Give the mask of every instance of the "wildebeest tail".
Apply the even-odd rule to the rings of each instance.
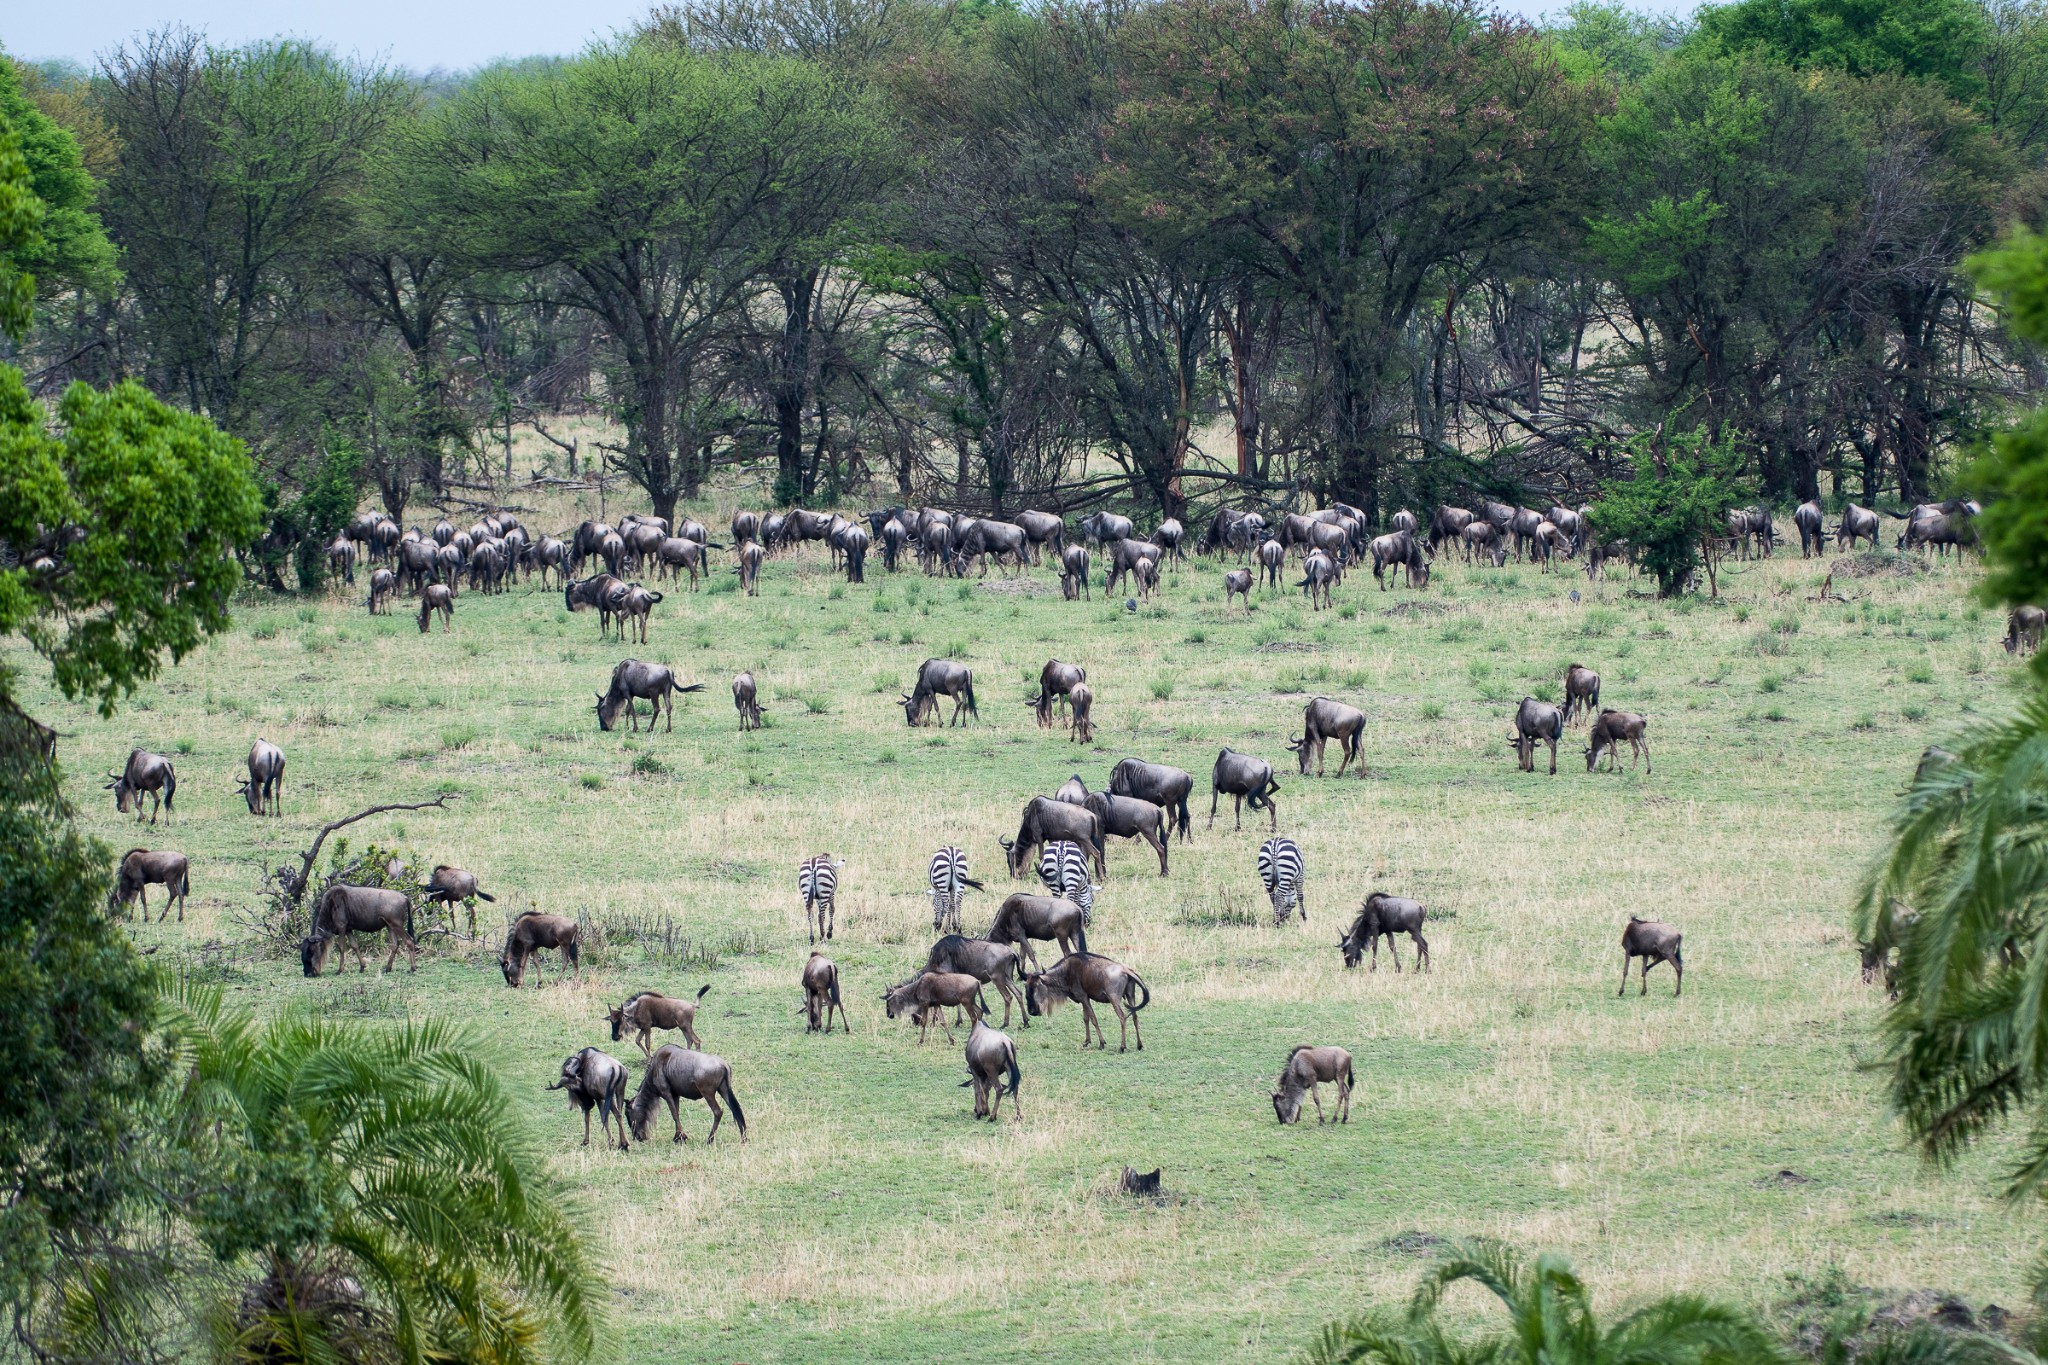
[[[1176,816],[1177,820],[1177,833],[1184,840],[1191,841],[1189,807],[1187,797],[1183,794],[1178,803]]]
[[[1127,974],[1123,992],[1125,1005],[1134,1015],[1149,1005],[1150,997],[1149,989],[1142,980],[1134,974]],[[1142,995],[1142,999],[1133,999],[1134,991]]]
[[[966,683],[966,702],[969,713],[978,720],[978,710],[972,684],[971,674]]]
[[[1076,936],[1078,949],[1082,954],[1089,951],[1085,935],[1086,927],[1085,924],[1076,927]]]
[[[476,896],[483,901],[491,903],[495,903],[495,897],[483,891],[480,888],[475,891]]]
[[[836,1006],[841,1005],[839,981],[835,967],[830,979],[829,994],[830,1003]]]
[[[1006,1051],[1007,1068],[1009,1083],[1009,1091],[1013,1097],[1017,1095],[1021,1084],[1021,1073],[1018,1062],[1016,1049],[1013,1043]]]
[[[690,693],[705,691],[705,684],[701,683],[695,683],[687,685],[678,685],[674,690],[684,693]]]
[[[696,999],[701,1000],[710,988],[710,983],[703,985],[697,994]]]
[[[731,1109],[736,1124],[742,1136],[746,1135],[747,1125],[743,1111],[730,1083],[729,1068],[727,1074],[721,1082],[720,1090],[722,1097]]]
[[[409,896],[407,902],[406,933],[411,937],[414,932],[414,904]]]

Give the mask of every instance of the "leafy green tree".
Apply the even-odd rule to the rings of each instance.
[[[18,265],[36,276],[43,291],[62,289],[110,290],[117,277],[115,253],[94,212],[97,189],[71,133],[44,114],[28,99],[14,64],[0,52],[0,120],[13,128],[29,170],[29,188],[42,203],[41,243],[23,254]]]
[[[1985,493],[1986,507],[1977,527],[1987,548],[1987,575],[1981,591],[1989,601],[2009,606],[2048,602],[2048,407],[2038,408],[1992,438],[1987,452],[1970,473],[1969,484]],[[1997,248],[1975,258],[1970,264],[1978,281],[2003,301],[2007,329],[2037,344],[2048,343],[2048,238],[2022,227]]]
[[[1327,1327],[1308,1353],[1312,1365],[1612,1365],[1778,1365],[1789,1358],[1753,1319],[1739,1310],[1690,1295],[1664,1297],[1605,1325],[1594,1315],[1591,1293],[1563,1258],[1545,1253],[1531,1263],[1498,1242],[1478,1241],[1460,1247],[1423,1277],[1406,1314],[1376,1313]],[[1471,1343],[1457,1340],[1436,1317],[1446,1291],[1466,1282],[1491,1294],[1508,1316],[1506,1332]]]
[[[1714,442],[1701,431],[1666,436],[1662,433],[1638,437],[1629,444],[1635,476],[1604,483],[1592,510],[1594,534],[1604,540],[1624,539],[1637,555],[1641,565],[1657,579],[1662,597],[1681,594],[1701,565],[1710,540],[1721,533],[1726,510],[1744,500],[1749,491],[1740,477],[1741,458],[1730,442]]]
[[[1977,63],[1992,37],[1985,8],[1974,0],[1739,0],[1735,3],[1704,7],[1697,19],[1696,44],[1731,52],[1756,50],[1793,67],[1833,67],[1857,76],[1892,74],[1937,82],[1956,98],[1971,99],[1983,91]]]
[[[562,1192],[549,1187],[494,1072],[476,1060],[477,1041],[437,1021],[388,1030],[336,1024],[297,1012],[261,1025],[224,1005],[219,991],[182,985],[168,996],[167,1023],[188,1076],[178,1117],[178,1139],[196,1175],[187,1207],[198,1237],[222,1264],[247,1273],[210,1311],[216,1345],[225,1360],[259,1362],[384,1358],[381,1342],[405,1365],[434,1360],[517,1362],[585,1360],[594,1351],[602,1291]]]

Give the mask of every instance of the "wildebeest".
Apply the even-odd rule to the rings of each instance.
[[[1048,841],[1069,840],[1083,846],[1094,860],[1098,875],[1106,877],[1105,841],[1099,817],[1084,806],[1077,806],[1039,795],[1024,806],[1015,840],[998,840],[1005,849],[1009,873],[1021,879],[1029,868],[1032,853]]]
[[[1408,587],[1415,588],[1427,587],[1430,566],[1424,557],[1422,546],[1409,531],[1403,530],[1380,536],[1372,540],[1369,547],[1375,580],[1383,592],[1389,585],[1384,576],[1385,569],[1404,565]]]
[[[1858,541],[1867,538],[1873,550],[1877,548],[1880,528],[1880,518],[1874,510],[1850,503],[1843,510],[1836,534],[1838,551],[1853,550]]]
[[[1793,520],[1801,541],[1801,559],[1814,555],[1824,555],[1825,549],[1823,530],[1824,515],[1820,504],[1817,500],[1809,500],[1799,505],[1794,511]]]
[[[1130,538],[1135,530],[1130,518],[1104,511],[1098,511],[1079,522],[1080,529],[1090,544],[1098,545]]]
[[[1564,729],[1563,713],[1560,708],[1532,697],[1525,697],[1520,704],[1507,737],[1516,747],[1519,770],[1527,772],[1534,772],[1534,748],[1538,741],[1547,742],[1550,752],[1550,776],[1556,773],[1556,747]]]
[[[1253,586],[1253,575],[1249,569],[1228,570],[1224,576],[1224,582],[1226,590],[1226,610],[1232,596],[1242,596],[1248,615],[1252,609],[1249,596]]]
[[[855,524],[848,524],[835,534],[832,544],[843,556],[848,583],[865,583],[864,573],[865,559],[871,543],[870,535],[865,529]]]
[[[758,701],[756,682],[751,672],[744,671],[735,677],[731,685],[734,704],[739,716],[739,727],[742,732],[760,729],[762,709]]]
[[[1337,776],[1341,778],[1348,763],[1354,759],[1360,760],[1362,776],[1365,768],[1361,755],[1362,730],[1367,719],[1363,711],[1318,695],[1305,708],[1303,737],[1288,742],[1288,749],[1298,754],[1300,774],[1306,777],[1312,754],[1318,777],[1324,775],[1325,744],[1332,739],[1338,740],[1341,746],[1340,767]]]
[[[1099,818],[1105,837],[1141,838],[1151,845],[1158,857],[1161,877],[1168,874],[1168,845],[1172,832],[1172,817],[1160,806],[1148,800],[1099,792],[1088,795],[1085,806]]]
[[[1037,563],[1041,546],[1055,554],[1060,554],[1064,549],[1064,520],[1058,515],[1037,510],[1027,510],[1017,514],[1012,520],[1024,533],[1028,540],[1032,563]]]
[[[1313,550],[1303,560],[1304,578],[1295,585],[1310,599],[1313,609],[1319,610],[1332,605],[1332,592],[1338,576],[1336,562],[1322,550]]]
[[[1150,542],[1126,538],[1112,542],[1106,549],[1105,592],[1113,592],[1127,574],[1136,575],[1141,588],[1145,587],[1145,576],[1138,571],[1141,564],[1150,563],[1155,565],[1161,553],[1159,547]]]
[[[611,731],[621,707],[625,709],[631,719],[633,731],[638,732],[638,716],[635,699],[651,699],[650,732],[654,720],[662,718],[666,706],[666,731],[673,732],[674,694],[702,691],[704,684],[680,684],[669,667],[628,658],[615,666],[607,692],[596,694],[596,710],[602,731]]]
[[[178,905],[178,919],[182,923],[185,900],[189,892],[189,861],[185,855],[173,851],[136,848],[124,854],[117,865],[115,885],[110,899],[113,904],[124,907],[140,899],[142,919],[147,920],[146,887],[152,883],[166,887],[167,898],[159,922],[168,916],[173,902]]]
[[[992,943],[1015,945],[1022,960],[1035,967],[1037,963],[1032,941],[1058,942],[1063,954],[1087,951],[1086,928],[1081,907],[1070,899],[1016,891],[1004,899],[985,938]]]
[[[585,1125],[583,1144],[587,1148],[590,1138],[590,1115],[593,1108],[598,1111],[601,1137],[605,1146],[610,1146],[611,1124],[616,1120],[620,1150],[629,1149],[625,1119],[627,1072],[624,1066],[598,1048],[586,1047],[563,1061],[559,1079],[546,1088],[551,1091],[566,1090],[572,1103],[581,1109]]]
[[[420,595],[420,604],[417,620],[420,633],[429,632],[432,613],[440,611],[444,624],[444,633],[452,631],[452,619],[454,599],[451,587],[445,584],[435,583],[423,586]]]
[[[396,549],[400,576],[412,591],[423,587],[436,570],[437,559],[435,549],[427,542],[415,539],[401,541]]]
[[[2039,606],[2023,605],[2011,611],[2008,623],[2008,633],[2003,642],[2007,654],[2032,653],[2038,651],[2043,638],[2044,626],[2048,626],[2048,616]]]
[[[719,1099],[729,1106],[743,1143],[748,1139],[745,1117],[731,1085],[731,1069],[722,1057],[668,1044],[651,1055],[640,1085],[629,1106],[628,1116],[634,1138],[645,1143],[656,1103],[667,1102],[676,1129],[672,1141],[679,1143],[687,1140],[680,1124],[679,1101],[689,1099],[705,1101],[712,1115],[712,1126],[704,1142],[712,1144],[723,1117]]]
[[[1563,712],[1565,723],[1569,724],[1575,711],[1590,716],[1599,703],[1601,680],[1599,674],[1577,663],[1569,664],[1564,680],[1564,701]]]
[[[1429,967],[1429,946],[1422,933],[1427,909],[1415,900],[1375,892],[1367,896],[1357,917],[1339,944],[1347,970],[1358,966],[1369,946],[1372,953],[1372,970],[1376,971],[1379,939],[1385,937],[1397,972],[1401,970],[1394,935],[1408,933],[1415,947],[1419,971]]]
[[[1619,995],[1625,995],[1627,977],[1633,959],[1642,958],[1642,994],[1647,995],[1647,971],[1658,962],[1670,962],[1677,976],[1674,997],[1682,994],[1683,963],[1682,958],[1682,933],[1660,922],[1642,920],[1632,914],[1622,936],[1624,970]]]
[[[657,1029],[680,1030],[693,1050],[701,1047],[694,1029],[694,1017],[700,1002],[710,988],[707,982],[692,999],[673,998],[652,990],[636,993],[620,1006],[609,1009],[604,1017],[611,1027],[613,1041],[620,1041],[629,1030],[645,1055],[650,1053],[652,1033]]]
[[[638,643],[646,644],[652,606],[663,600],[663,593],[647,589],[637,582],[613,593],[609,605],[620,626],[622,640],[637,630]]]
[[[454,926],[454,906],[459,903],[468,903],[478,899],[495,904],[495,898],[481,889],[475,874],[459,867],[448,865],[436,865],[423,889],[423,900],[447,906],[449,912],[451,933]],[[470,931],[474,936],[474,911],[472,905],[470,919]]]
[[[520,915],[509,929],[500,960],[501,971],[508,986],[516,989],[522,985],[524,972],[530,959],[540,950],[556,950],[560,953],[561,975],[566,976],[571,968],[577,968],[580,975],[579,924],[574,918],[529,910]]]
[[[390,614],[390,599],[397,594],[398,582],[396,575],[390,569],[378,568],[371,573],[367,607],[370,615]]]
[[[765,553],[762,544],[749,541],[739,545],[735,553],[736,562],[734,571],[739,579],[744,593],[749,596],[758,595],[758,575]]]
[[[586,579],[570,581],[564,586],[564,609],[573,613],[578,612],[587,606],[596,608],[599,612],[601,637],[608,635],[612,614],[611,603],[614,590],[625,587],[624,581],[609,573],[601,573]]]
[[[321,896],[312,918],[312,933],[301,944],[302,966],[306,977],[319,977],[335,940],[341,940],[337,971],[345,971],[346,954],[353,943],[359,958],[359,973],[367,970],[367,956],[354,936],[388,932],[391,950],[383,971],[392,971],[400,948],[407,950],[410,970],[417,971],[417,944],[412,932],[413,905],[406,893],[394,889],[336,884]]]
[[[1055,658],[1048,660],[1041,670],[1038,694],[1025,704],[1032,706],[1040,728],[1049,728],[1052,723],[1055,704],[1069,695],[1073,687],[1086,682],[1087,673],[1082,666],[1065,663]]]
[[[1061,1001],[1081,1004],[1084,1016],[1083,1050],[1087,1047],[1091,1030],[1098,1040],[1098,1048],[1106,1048],[1106,1036],[1092,1007],[1095,1002],[1110,1005],[1120,1023],[1120,1053],[1132,1033],[1136,1036],[1137,1050],[1144,1050],[1139,1015],[1151,1000],[1149,989],[1135,972],[1111,959],[1083,950],[1068,955],[1048,970],[1026,976],[1025,997],[1028,1012],[1034,1015],[1046,1014]]]
[[[1053,799],[1063,803],[1080,806],[1086,806],[1090,794],[1088,789],[1077,772],[1069,777],[1055,792]]]
[[[451,595],[458,589],[460,576],[466,564],[467,551],[453,544],[441,546],[435,556],[435,570],[438,581]]]
[[[1498,529],[1489,522],[1476,519],[1464,527],[1460,534],[1468,562],[1479,557],[1488,558],[1497,568],[1505,566],[1506,551]]]
[[[1208,827],[1213,828],[1221,794],[1232,794],[1234,801],[1234,828],[1241,829],[1241,811],[1248,802],[1255,813],[1261,808],[1269,810],[1272,830],[1277,830],[1277,806],[1273,798],[1279,786],[1268,763],[1253,756],[1238,753],[1226,747],[1220,751],[1212,771],[1212,808]]]
[[[1013,1099],[1013,1117],[1021,1121],[1021,1076],[1015,1043],[1007,1034],[991,1027],[983,1020],[977,1019],[964,1049],[970,1084],[974,1092],[974,1111],[977,1120],[985,1116],[994,1123],[999,1116],[1001,1100],[1006,1091]]]
[[[1086,547],[1075,545],[1064,548],[1061,557],[1063,595],[1069,600],[1079,597],[1092,601],[1092,587],[1089,581],[1090,556]]]
[[[939,696],[944,695],[953,698],[954,709],[948,725],[964,725],[963,712],[979,719],[973,688],[972,672],[967,666],[951,660],[927,659],[921,666],[912,692],[902,696],[901,701],[908,725],[919,726],[928,710],[936,720]]]
[[[1009,1027],[1012,1002],[1022,1004],[1015,982],[1021,978],[1023,968],[1016,947],[1010,943],[999,943],[954,933],[940,938],[929,951],[923,972],[961,973],[972,976],[982,983],[995,985],[1005,1004],[1004,1028]],[[1028,1017],[1020,1010],[1020,1020],[1028,1027]]]
[[[1640,714],[1603,709],[1590,727],[1588,747],[1585,752],[1588,772],[1594,771],[1599,757],[1604,750],[1609,756],[1610,769],[1618,771],[1619,744],[1625,740],[1632,746],[1632,769],[1636,761],[1644,761],[1647,771],[1654,771],[1649,766],[1649,750],[1646,737],[1647,718]]]
[[[150,795],[153,803],[149,823],[155,825],[160,809],[167,824],[171,822],[177,782],[174,768],[170,760],[162,755],[135,748],[131,750],[122,773],[108,772],[109,781],[104,789],[114,791],[118,813],[126,814],[133,807],[137,822],[141,821],[140,798],[145,793]]]
[[[706,547],[699,542],[681,537],[669,537],[662,540],[655,553],[656,565],[674,579],[687,572],[691,591],[697,591],[700,577],[708,569]]]
[[[1746,560],[1752,557],[1752,544],[1754,540],[1762,557],[1771,557],[1775,543],[1775,531],[1769,512],[1760,507],[1745,509],[1729,509],[1725,515],[1729,537],[1739,545],[1740,557]]]
[[[1440,504],[1433,515],[1428,538],[1428,547],[1433,551],[1441,550],[1446,542],[1459,542],[1465,529],[1473,520],[1474,514],[1467,509]]]
[[[285,760],[282,749],[258,737],[246,758],[247,778],[238,780],[238,790],[243,794],[250,813],[256,815],[271,813],[281,816],[281,797]]]
[[[886,1016],[891,1020],[908,1011],[920,1025],[919,1045],[926,1041],[930,1023],[937,1022],[951,1043],[953,1036],[944,1016],[947,1007],[964,1009],[971,1021],[979,1022],[987,1012],[980,995],[981,982],[970,974],[924,971],[907,981],[888,989],[883,996]]]
[[[837,1011],[845,1032],[850,1033],[850,1024],[846,1019],[836,965],[831,959],[813,948],[801,974],[801,983],[804,993],[807,1024],[806,1031],[831,1033],[833,1011]]]
[[[1183,841],[1191,841],[1191,823],[1188,803],[1194,781],[1191,774],[1178,768],[1127,757],[1117,763],[1111,772],[1108,790],[1114,795],[1131,797],[1150,802],[1171,813],[1174,825]]]
[[[1280,1123],[1286,1125],[1298,1122],[1304,1093],[1310,1096],[1316,1107],[1319,1125],[1326,1122],[1319,1096],[1319,1083],[1333,1082],[1337,1085],[1336,1121],[1348,1124],[1354,1081],[1352,1056],[1346,1049],[1333,1046],[1314,1046],[1303,1044],[1295,1047],[1290,1053],[1271,1098]]]
[[[732,540],[735,545],[759,539],[761,531],[761,518],[758,513],[746,510],[735,511],[730,524]]]
[[[1281,588],[1281,575],[1284,568],[1286,553],[1285,548],[1278,540],[1269,538],[1261,542],[1256,548],[1254,556],[1262,582],[1275,589]]]
[[[1092,719],[1093,692],[1087,684],[1075,684],[1070,690],[1069,699],[1071,710],[1071,742],[1092,743],[1095,736],[1095,726]]]

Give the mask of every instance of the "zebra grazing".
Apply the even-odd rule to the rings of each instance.
[[[1290,839],[1278,837],[1267,840],[1261,847],[1258,856],[1259,874],[1271,901],[1275,916],[1276,927],[1285,923],[1291,910],[1299,908],[1304,924],[1308,920],[1303,883],[1303,859],[1298,845]]]
[[[1051,841],[1044,846],[1038,865],[1038,874],[1052,895],[1072,901],[1081,908],[1084,927],[1092,922],[1092,905],[1095,893],[1099,888],[1089,879],[1090,855],[1078,844],[1071,841]]]
[[[957,846],[946,846],[937,851],[930,861],[928,875],[933,911],[933,931],[940,932],[950,925],[950,932],[961,933],[961,911],[965,888],[984,889],[983,884],[969,877],[967,855]]]
[[[836,918],[836,870],[844,865],[843,859],[835,862],[829,852],[803,860],[798,867],[798,889],[803,898],[810,941],[814,945],[820,938],[831,939]]]

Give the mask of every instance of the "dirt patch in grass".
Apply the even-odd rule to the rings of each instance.
[[[1028,577],[1014,578],[993,578],[976,583],[976,592],[998,595],[1019,595],[1036,597],[1057,595],[1058,590],[1054,585],[1042,580]]]
[[[1930,567],[1920,555],[1875,550],[1865,552],[1837,561],[1836,570],[1848,578],[1863,579],[1882,577],[1896,577],[1911,578],[1927,573]]]

